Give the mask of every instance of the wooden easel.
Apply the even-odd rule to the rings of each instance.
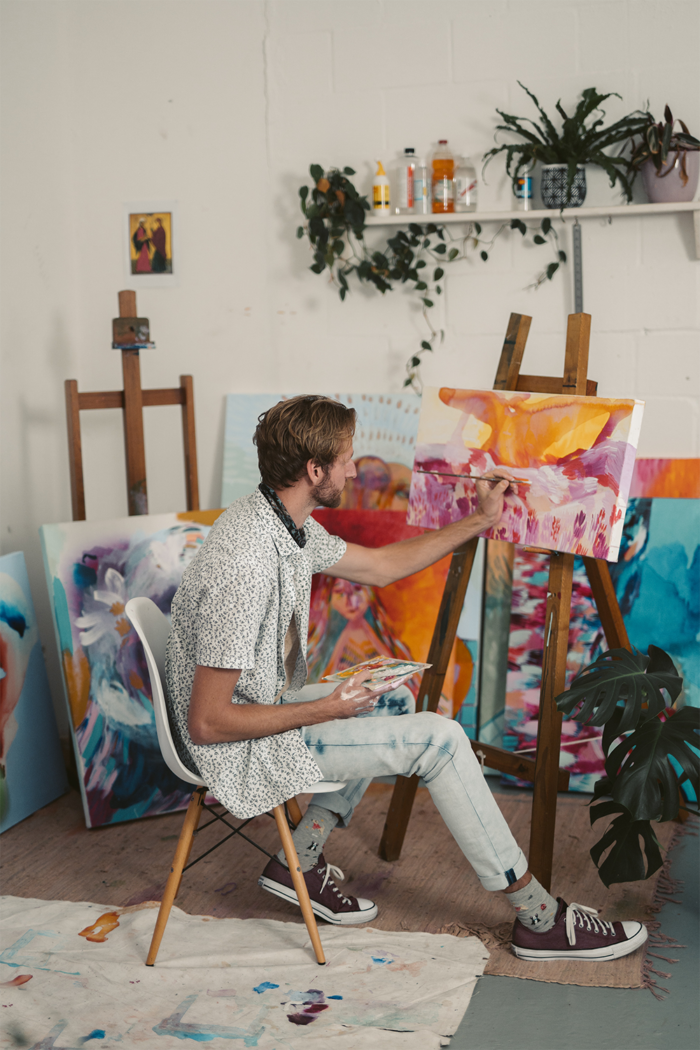
[[[536,757],[533,761],[499,748],[472,741],[474,751],[483,755],[484,766],[534,782],[529,868],[544,887],[550,888],[556,815],[557,791],[568,788],[568,773],[559,769],[562,716],[553,699],[564,690],[570,616],[574,555],[550,552],[549,577],[545,624],[545,638]],[[591,316],[587,313],[569,315],[563,378],[520,374],[520,368],[531,321],[527,315],[511,314],[493,389],[556,394],[597,395],[597,383],[587,379]],[[424,673],[420,687],[418,709],[436,711],[467,588],[478,541],[474,538],[453,553],[428,658],[433,666]],[[631,649],[606,561],[592,558],[583,559],[608,647]],[[381,858],[391,861],[399,858],[418,784],[418,777],[397,777],[379,849]]]
[[[127,477],[128,515],[148,514],[148,507],[143,422],[143,407],[180,404],[182,408],[187,510],[199,510],[198,479],[194,411],[193,382],[191,375],[180,375],[180,386],[176,388],[141,390],[139,348],[121,349],[124,389],[116,391],[79,393],[77,380],[65,380],[65,388],[73,520],[86,520],[80,424],[80,410],[122,408],[123,416]],[[118,292],[120,318],[137,319],[136,291],[127,290]]]

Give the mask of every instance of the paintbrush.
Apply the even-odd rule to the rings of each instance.
[[[442,471],[429,471],[416,469],[416,472],[426,474],[441,476],[445,476],[475,480],[486,480],[491,481],[506,480],[515,485],[531,485],[531,480],[515,478],[512,479],[469,475],[459,474]]]

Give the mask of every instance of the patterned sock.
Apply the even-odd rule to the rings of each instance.
[[[505,895],[516,911],[518,921],[535,932],[542,933],[546,932],[553,927],[558,906],[557,902],[539,883],[533,875],[530,881],[524,888]]]
[[[325,808],[311,804],[307,810],[292,836],[299,860],[302,872],[306,872],[315,867],[322,852],[326,841],[331,832],[338,822],[338,816]],[[280,850],[276,858],[284,865],[287,866],[284,850]]]

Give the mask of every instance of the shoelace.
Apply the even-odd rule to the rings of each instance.
[[[615,932],[613,923],[599,919],[597,910],[592,908],[573,903],[567,906],[566,915],[566,933],[570,945],[576,945],[576,934],[575,929],[577,925],[583,930],[584,926],[588,931],[613,936]]]
[[[352,900],[342,894],[332,879],[344,880],[344,874],[341,869],[330,864],[326,863],[325,873],[321,889],[322,894],[327,884],[341,899],[345,903],[350,904]]]

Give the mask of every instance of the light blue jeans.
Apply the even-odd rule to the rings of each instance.
[[[405,686],[381,696],[373,712],[352,719],[338,720],[306,727],[300,731],[325,780],[347,781],[346,787],[339,792],[319,794],[312,799],[314,803],[340,815],[340,826],[347,826],[355,809],[374,776],[420,775],[445,823],[486,889],[493,891],[505,889],[527,872],[527,863],[490,791],[469,740],[458,723],[440,715],[427,712],[416,714],[413,696]],[[334,683],[323,683],[305,687],[292,698],[298,702],[314,700],[333,691]]]

